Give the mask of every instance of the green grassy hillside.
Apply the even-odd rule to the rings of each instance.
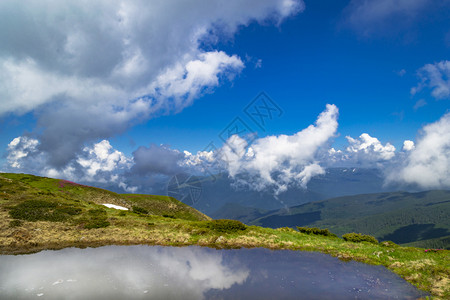
[[[328,228],[334,233],[341,235],[347,232],[358,232],[375,236],[380,240],[391,240],[399,244],[416,243],[413,245],[427,247],[439,246],[450,249],[449,239],[444,238],[450,236],[450,191],[439,190],[416,193],[399,192],[370,194],[342,197],[300,205],[289,209],[277,211],[252,221],[251,224],[275,228],[285,226],[293,227],[298,226],[311,226],[323,228]]]
[[[194,245],[223,248],[258,247],[322,252],[346,260],[352,260],[377,265],[383,265],[418,287],[438,297],[450,298],[450,256],[447,250],[431,251],[410,247],[402,247],[389,243],[347,241],[337,237],[320,235],[323,231],[300,232],[290,228],[282,228],[274,229],[255,226],[247,226],[237,220],[212,220],[208,217],[172,198],[162,196],[140,195],[121,195],[107,191],[66,181],[21,174],[8,174],[0,173],[0,254],[10,254],[29,253],[47,249],[59,249],[67,247],[94,247],[108,245],[132,245],[141,244],[171,246],[181,246]],[[104,203],[113,204],[129,208],[129,212],[105,207]]]
[[[19,204],[12,210],[17,215],[22,215],[23,220],[28,219],[26,210],[33,207],[37,210],[37,206],[43,212],[49,210],[42,215],[41,219],[50,218],[54,216],[66,222],[76,223],[88,217],[89,210],[112,210],[102,205],[105,204],[113,204],[127,208],[132,212],[136,210],[144,214],[155,216],[161,216],[191,220],[208,220],[210,218],[185,204],[171,197],[163,196],[124,194],[119,194],[101,189],[78,184],[69,181],[47,178],[24,174],[1,173],[0,176],[0,189],[2,193],[0,197],[3,201],[0,204],[3,207],[9,207],[7,204],[12,202]],[[39,216],[34,218],[39,221]],[[22,210],[21,214],[18,212]]]

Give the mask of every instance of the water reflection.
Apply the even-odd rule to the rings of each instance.
[[[175,248],[169,247],[129,246],[109,246],[93,249],[65,249],[57,251],[44,251],[36,254],[15,256],[0,256],[0,298],[17,299],[41,298],[46,299],[227,299],[345,299],[353,298],[366,299],[415,299],[421,295],[414,287],[384,268],[352,262],[345,263],[324,254],[293,251],[272,251],[264,249],[218,250],[196,247]]]

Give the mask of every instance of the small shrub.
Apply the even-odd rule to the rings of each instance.
[[[213,230],[220,232],[228,233],[232,233],[240,231],[243,231],[247,229],[247,226],[241,222],[236,220],[220,219],[216,220],[213,220],[208,222],[206,227]]]
[[[120,211],[118,215],[121,216],[126,216],[126,211],[122,211],[124,210]]]
[[[169,218],[176,219],[176,217],[172,215],[165,214],[161,215],[166,218]]]
[[[81,209],[70,206],[59,205],[58,203],[41,200],[27,200],[11,208],[9,213],[12,218],[17,219],[29,221],[45,221],[60,222],[65,221],[74,215],[77,215],[81,213]]]
[[[105,219],[92,219],[88,221],[90,222],[85,223],[83,227],[87,229],[102,228],[108,227],[111,224]]]
[[[356,243],[363,242],[367,242],[375,244],[378,244],[378,240],[374,237],[370,235],[365,235],[358,233],[348,233],[346,234],[345,234],[341,237],[346,241],[354,242]]]
[[[64,206],[56,209],[60,213],[67,214],[72,216],[74,215],[78,215],[80,214],[82,210],[79,208],[67,206]]]
[[[29,200],[21,203],[11,208],[9,213],[12,218],[16,219],[20,219],[29,221],[33,221],[46,220],[51,218],[52,212],[56,207],[56,203],[40,200]]]
[[[132,206],[132,211],[139,214],[147,214],[150,212],[146,209],[138,206]]]
[[[22,225],[24,223],[20,220],[15,219],[15,220],[10,221],[9,226],[12,227],[18,227]]]
[[[315,235],[319,235],[333,237],[337,237],[337,235],[336,235],[328,230],[329,229],[322,229],[314,227],[311,228],[307,227],[297,227],[298,231],[302,233]]]
[[[79,221],[83,226],[83,227],[87,229],[100,228],[108,227],[110,224],[107,219],[107,214],[105,210],[103,209],[92,209],[87,212],[87,217],[83,218]]]

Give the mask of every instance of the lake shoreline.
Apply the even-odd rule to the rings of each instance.
[[[82,249],[71,248],[55,251],[43,251],[32,255],[0,256],[0,267],[4,272],[0,272],[0,289],[6,298],[28,298],[38,294],[42,294],[53,299],[64,298],[65,292],[76,298],[90,298],[94,295],[100,294],[109,299],[127,299],[142,298],[142,295],[148,293],[159,298],[187,299],[212,298],[246,298],[251,295],[251,299],[279,298],[296,299],[300,293],[305,298],[343,299],[357,297],[371,299],[400,298],[417,299],[429,296],[384,267],[365,264],[352,261],[344,262],[325,254],[317,252],[284,250],[275,251],[263,248],[243,249],[215,249],[197,246],[177,247],[151,246],[141,245],[137,246],[109,246]]]
[[[288,228],[273,229],[251,226],[243,232],[228,234],[211,231],[194,232],[185,227],[190,223],[185,221],[170,220],[162,224],[144,229],[127,229],[115,227],[110,227],[87,230],[67,227],[58,229],[62,224],[53,223],[51,228],[46,231],[29,228],[36,233],[31,240],[16,240],[7,245],[5,239],[0,239],[0,255],[16,255],[29,254],[47,250],[56,250],[73,247],[78,248],[94,248],[112,245],[122,246],[137,245],[182,247],[189,246],[196,246],[220,249],[259,248],[265,248],[273,250],[288,250],[320,252],[347,261],[352,260],[373,265],[382,265],[395,273],[418,288],[438,297],[446,297],[450,291],[447,287],[449,282],[448,251],[433,253],[426,253],[423,249],[394,246],[386,246],[367,243],[356,243],[346,242],[341,239],[328,237],[307,235]],[[15,228],[12,236],[22,234],[27,237],[23,229]],[[43,222],[33,222],[27,226],[38,227]],[[37,242],[41,238],[45,238],[46,242]]]

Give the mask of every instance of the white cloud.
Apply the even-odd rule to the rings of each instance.
[[[410,151],[414,149],[415,147],[415,145],[413,141],[409,140],[405,140],[403,144],[403,148],[401,148],[405,151]]]
[[[77,157],[63,168],[57,169],[47,165],[46,153],[38,151],[40,141],[34,138],[23,136],[14,139],[8,145],[7,165],[7,170],[14,171],[19,171],[56,178],[68,179],[74,181],[105,183],[115,184],[120,187],[129,192],[135,192],[137,188],[124,184],[121,177],[124,172],[129,170],[133,164],[133,159],[125,156],[122,152],[114,149],[106,139],[89,147],[85,147],[82,153],[78,154]]]
[[[231,77],[235,72],[239,72],[244,66],[243,62],[236,55],[230,56],[221,51],[214,51],[200,54],[198,59],[190,61],[184,66],[179,64],[174,67],[170,68],[156,78],[155,82],[153,82],[149,89],[158,99],[168,99],[175,98],[174,108],[170,109],[170,106],[167,110],[172,110],[177,111],[191,104],[194,98],[198,97],[205,88],[217,86],[219,83],[219,74],[226,75],[227,71]]]
[[[425,88],[431,89],[431,94],[434,98],[439,99],[444,99],[450,97],[450,61],[446,60],[437,63],[431,64],[427,64],[418,70],[418,75],[421,80],[417,86],[411,89],[411,94],[414,95],[420,91]]]
[[[422,188],[450,188],[450,113],[446,113],[441,119],[434,123],[424,126],[422,131],[422,135],[417,141],[415,147],[409,153],[402,167],[391,171],[387,179],[391,182],[397,182],[417,185]]]
[[[300,185],[305,188],[307,184],[311,178],[317,175],[321,175],[325,174],[325,170],[319,165],[317,163],[313,163],[311,164],[304,167],[304,168],[299,174],[295,175],[295,178],[300,181]]]
[[[251,146],[247,148],[247,142],[243,139],[237,136],[232,136],[221,149],[221,158],[226,164],[230,176],[237,179],[242,183],[246,183],[250,187],[257,190],[262,190],[269,187],[274,188],[275,194],[286,190],[290,184],[298,184],[305,187],[311,177],[325,172],[316,161],[316,156],[320,148],[326,145],[329,140],[333,137],[337,129],[338,108],[334,105],[327,104],[325,111],[320,114],[315,125],[311,125],[291,136],[286,135],[272,136],[256,139]]]
[[[349,136],[346,137],[350,145],[345,149],[348,153],[357,158],[358,161],[371,161],[388,160],[392,159],[395,155],[395,147],[389,143],[386,143],[386,145],[382,145],[382,144],[377,138],[373,137],[366,133],[360,135],[359,139],[355,139]]]
[[[29,154],[37,152],[37,147],[40,142],[36,139],[24,136],[18,137],[13,139],[8,145],[7,151],[8,151],[7,159],[8,163],[12,168],[16,169],[20,169],[23,165],[23,160],[27,158]]]
[[[209,166],[215,162],[215,155],[214,151],[199,151],[195,154],[193,154],[187,151],[184,151],[185,158],[182,164],[187,166],[190,167],[199,167],[204,168]]]
[[[123,189],[125,191],[129,193],[135,193],[137,192],[139,188],[136,186],[130,186],[128,185],[124,182],[119,182],[118,187]]]
[[[42,104],[53,101],[60,95],[77,102],[101,101],[105,98],[117,105],[121,105],[134,98],[150,94],[154,88],[166,89],[168,72],[175,72],[178,80],[185,79],[173,89],[173,93],[183,95],[202,86],[218,85],[217,74],[225,70],[242,69],[242,63],[238,57],[215,51],[203,52],[199,47],[200,41],[221,31],[233,34],[240,25],[246,25],[252,21],[262,21],[272,17],[276,23],[304,8],[301,1],[283,0],[242,1],[234,0],[224,2],[193,0],[181,3],[171,0],[157,3],[140,0],[123,1],[119,0],[90,2],[82,1],[71,1],[57,2],[46,0],[40,2],[3,0],[0,4],[0,17],[2,24],[0,31],[0,69],[1,79],[0,94],[3,98],[0,108],[0,114],[6,112],[28,112]]]
[[[66,76],[49,71],[39,67],[38,63],[35,59],[28,57],[20,61],[12,58],[3,58],[0,54],[0,96],[2,100],[0,104],[0,114],[7,112],[26,113],[36,108],[45,103],[59,100],[62,97],[69,97],[81,103],[88,104],[93,99],[98,96],[111,99],[115,102],[126,97],[124,91],[105,83],[98,79],[88,78],[79,78],[68,75]]]
[[[358,138],[353,138],[349,136],[345,136],[348,142],[348,146],[342,150],[336,150],[335,148],[331,148],[326,151],[322,151],[320,154],[320,161],[328,167],[353,167],[357,166],[367,168],[377,168],[384,169],[386,165],[391,164],[401,158],[396,153],[396,148],[390,143],[383,144],[375,137],[373,137],[366,133],[362,133]]]
[[[67,1],[23,1],[5,0],[0,2],[0,93],[0,115],[11,112],[17,114],[34,111],[41,131],[37,132],[40,143],[39,150],[48,153],[49,164],[60,170],[76,158],[76,154],[82,152],[85,144],[105,139],[122,132],[135,124],[164,113],[179,112],[196,98],[237,74],[245,67],[242,61],[238,56],[215,50],[206,51],[199,46],[204,42],[213,44],[224,36],[231,37],[239,28],[253,22],[268,22],[278,24],[287,17],[304,9],[302,0],[241,0],[220,1],[190,0],[181,2],[176,0],[158,1],[133,0]]]
[[[122,174],[130,169],[133,164],[133,159],[126,156],[121,152],[113,148],[108,140],[104,140],[84,148],[82,153],[78,154],[74,160],[63,168],[57,169],[44,165],[40,171],[35,170],[46,176],[57,178],[62,178],[80,182],[92,182],[106,184],[114,184],[128,192],[136,192],[136,187],[130,187],[123,182]],[[45,159],[40,161],[45,163]]]
[[[121,169],[129,169],[132,165],[133,161],[122,153],[114,149],[106,139],[93,145],[93,147],[85,147],[83,151],[84,153],[77,158],[76,162],[83,168],[85,176],[80,180],[87,181],[94,181],[96,175],[102,172],[111,172],[115,173]]]
[[[227,289],[234,285],[242,285],[249,277],[250,272],[247,262],[230,257],[219,251],[202,247],[150,247],[141,245],[124,247],[116,246],[83,249],[69,248],[64,249],[57,255],[53,252],[45,251],[24,257],[12,256],[2,260],[2,271],[0,277],[2,284],[2,298],[13,298],[28,299],[39,293],[45,294],[45,298],[63,299],[68,297],[82,299],[88,299],[98,294],[105,299],[140,299],[144,298],[159,299],[203,299],[208,298],[208,292],[213,289],[222,290]]]

